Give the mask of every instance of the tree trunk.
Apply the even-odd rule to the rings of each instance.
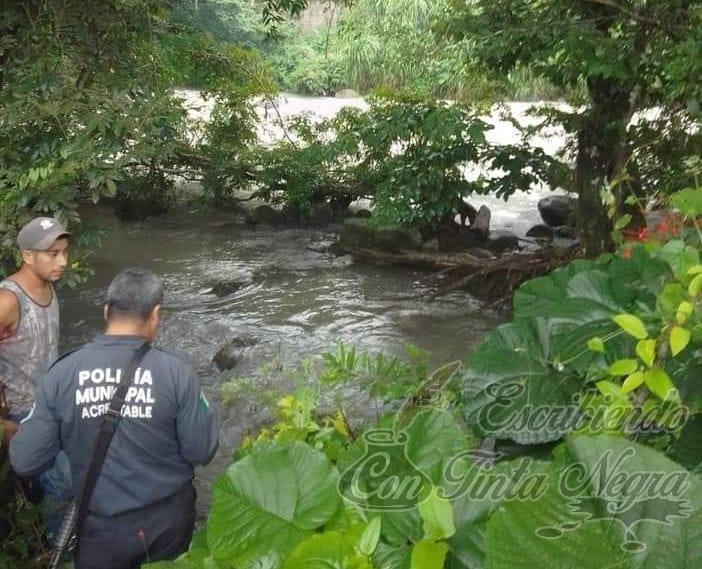
[[[575,185],[579,195],[577,211],[577,223],[581,238],[582,249],[586,257],[593,257],[613,249],[611,235],[612,225],[601,199],[601,191],[619,175],[625,166],[620,157],[626,154],[625,141],[625,132],[632,115],[631,90],[610,80],[596,77],[587,80],[591,104],[578,135],[578,145],[575,176]]]

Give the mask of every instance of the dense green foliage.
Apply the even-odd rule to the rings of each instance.
[[[376,87],[408,88],[412,93],[433,96],[459,95],[466,87],[470,98],[506,99],[511,94],[504,81],[524,86],[530,78],[555,87],[555,92],[569,96],[575,104],[571,110],[544,109],[544,126],[560,125],[576,140],[564,156],[564,164],[576,164],[567,188],[579,194],[578,225],[586,254],[593,256],[611,248],[610,222],[599,194],[604,188],[614,192],[617,211],[635,213],[626,201],[633,195],[642,203],[659,193],[669,193],[687,185],[700,173],[701,142],[699,61],[702,50],[702,7],[698,1],[671,0],[664,2],[579,0],[575,2],[510,1],[392,1],[359,0],[346,10],[331,41],[336,45],[335,55],[349,75],[346,81],[361,88]],[[289,9],[296,13],[307,4],[304,0],[269,2],[278,11]]]
[[[283,90],[319,95],[330,95],[342,88],[351,88],[361,93],[376,91],[410,93],[415,97],[460,99],[464,101],[481,101],[494,96],[523,100],[559,98],[564,92],[526,68],[519,68],[498,79],[482,71],[471,56],[471,43],[468,39],[456,40],[434,28],[450,14],[449,0],[357,0],[346,5],[330,4],[327,8],[328,23],[315,32],[302,34],[287,22],[278,24],[276,46],[273,50],[272,69]]]
[[[569,112],[550,112],[550,123],[559,123],[577,138],[572,189],[579,193],[578,223],[586,253],[593,255],[612,247],[607,238],[609,223],[600,199],[600,191],[606,186],[614,190],[620,212],[624,210],[626,198],[632,194],[645,198],[661,192],[671,192],[691,184],[692,177],[699,172],[702,132],[699,127],[701,91],[699,60],[702,52],[702,2],[670,0],[664,2],[580,0],[573,2],[531,0],[509,1],[478,0],[474,2],[456,1],[446,25],[447,32],[460,39],[470,39],[474,58],[500,76],[520,66],[527,66],[560,88],[571,88],[584,84],[587,92],[586,104]]]
[[[266,89],[257,60],[245,50],[224,46],[194,29],[185,30],[169,21],[168,3],[155,0],[116,0],[108,2],[5,2],[0,10],[0,191],[0,275],[12,269],[15,261],[12,251],[14,230],[38,212],[61,215],[78,235],[78,245],[95,237],[82,238],[76,208],[78,200],[87,198],[116,197],[138,216],[165,206],[172,183],[164,174],[191,164],[188,160],[193,139],[182,103],[174,96],[173,87],[195,79],[218,103],[216,131],[226,130],[243,140],[251,140],[252,120],[238,121],[235,131],[223,124],[233,117],[251,117],[249,97]],[[81,264],[73,267],[81,277]]]
[[[461,209],[464,198],[472,194],[491,193],[506,199],[516,191],[526,191],[535,183],[547,180],[556,184],[567,175],[567,170],[542,152],[533,153],[523,145],[494,145],[487,142],[484,134],[492,128],[468,107],[443,103],[398,102],[375,98],[367,111],[347,107],[332,119],[316,123],[302,117],[293,121],[285,138],[271,148],[256,149],[251,155],[252,167],[258,187],[254,195],[269,201],[292,205],[304,211],[311,203],[327,202],[334,206],[344,206],[359,197],[372,198],[374,203],[373,219],[380,223],[400,224],[435,230],[442,225],[453,225],[453,219]],[[466,170],[471,168],[482,173],[467,180]]]
[[[694,566],[702,561],[700,526],[702,519],[702,449],[699,436],[702,390],[698,382],[702,363],[702,235],[697,225],[684,225],[686,213],[694,219],[700,211],[699,191],[678,193],[673,201],[682,207],[679,226],[663,228],[642,243],[626,243],[618,254],[575,263],[522,285],[514,299],[514,322],[498,327],[467,360],[464,371],[457,361],[429,375],[420,358],[411,363],[358,353],[341,345],[337,354],[325,354],[321,368],[304,365],[299,389],[278,403],[278,423],[246,441],[215,486],[209,522],[180,560],[152,565],[165,568],[227,567],[462,568],[602,567],[613,564],[626,568]],[[351,385],[359,385],[381,413],[350,421],[340,397],[330,403],[328,394]],[[680,481],[679,491],[661,492],[645,481],[653,474],[657,480]]]

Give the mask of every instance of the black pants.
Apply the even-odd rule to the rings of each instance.
[[[174,495],[156,504],[115,516],[103,516],[91,513],[84,523],[75,557],[75,569],[136,569],[143,563],[175,558],[188,548],[194,527],[195,515],[195,491],[190,483],[185,488]]]

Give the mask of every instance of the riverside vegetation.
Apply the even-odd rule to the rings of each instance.
[[[693,567],[701,561],[702,492],[700,431],[702,351],[702,271],[700,226],[681,223],[635,240],[624,240],[618,252],[592,260],[578,260],[521,286],[514,295],[513,322],[498,327],[464,363],[449,364],[430,374],[419,353],[407,361],[361,353],[340,344],[338,352],[325,354],[320,367],[303,366],[298,389],[278,401],[278,422],[247,438],[213,489],[213,501],[206,525],[197,534],[189,551],[176,561],[153,564],[152,568],[435,568],[604,567]],[[350,419],[341,397],[330,396],[352,385],[361,389],[378,411],[375,417]],[[702,210],[701,192],[688,190],[672,197],[683,217],[694,220]]]
[[[224,207],[255,197],[304,211],[319,203],[342,207],[359,195],[374,200],[373,224],[395,223],[433,232],[453,217],[471,194],[496,190],[506,197],[539,181],[578,193],[577,225],[584,258],[521,286],[514,296],[514,322],[496,330],[454,375],[348,354],[328,359],[318,386],[363,384],[387,416],[353,425],[343,412],[324,418],[314,412],[315,398],[300,392],[281,406],[282,423],[242,449],[216,489],[209,523],[176,567],[383,566],[519,567],[577,565],[637,567],[694,567],[700,558],[699,419],[700,332],[699,179],[702,174],[701,85],[702,7],[698,1],[436,1],[346,2],[337,26],[296,59],[322,69],[308,81],[324,92],[350,86],[378,92],[368,112],[347,111],[320,126],[296,118],[287,139],[265,148],[256,143],[254,97],[273,98],[278,84],[303,83],[285,74],[306,76],[298,63],[285,71],[300,40],[286,18],[304,8],[305,0],[170,2],[158,0],[11,0],[0,7],[0,276],[17,265],[12,236],[34,214],[54,214],[69,222],[76,239],[75,258],[65,283],[76,287],[90,275],[89,255],[103,237],[100,229],[80,222],[79,202],[114,199],[122,216],[139,219],[167,209],[175,199],[175,179],[194,180],[203,186],[197,202]],[[531,84],[524,96],[558,94],[572,105],[539,109],[542,123],[523,131],[527,135],[559,125],[571,136],[563,155],[552,157],[527,144],[499,148],[485,142],[486,124],[479,118],[488,104],[512,97],[523,84]],[[688,476],[684,490],[632,501],[633,489],[585,485],[576,497],[558,492],[560,471],[588,474],[599,468],[597,458],[634,449],[632,460],[617,463],[627,481],[641,471]],[[481,462],[512,480],[520,469],[516,452],[533,457],[529,468],[548,482],[538,505],[505,491],[494,498],[453,491],[443,466],[466,451],[455,468],[481,480],[491,473],[474,467]],[[13,493],[6,460],[2,461],[4,536],[0,565],[39,563],[34,511]],[[369,500],[349,504],[336,490],[378,428],[394,442],[399,461],[378,477],[360,471],[352,486]],[[402,512],[373,507],[385,479],[407,470],[423,480],[418,493]],[[687,218],[665,242],[646,234],[642,216],[655,202]],[[216,104],[208,124],[190,122],[174,88],[196,86]],[[535,406],[570,409],[576,396],[579,421],[520,425],[507,419]],[[465,167],[493,168],[494,173],[470,181],[462,175]],[[620,243],[623,229],[645,239],[641,244]],[[288,43],[270,43],[271,24],[278,33]],[[640,430],[639,415],[654,427]],[[456,104],[435,101],[450,95]],[[398,441],[411,441],[406,454]]]

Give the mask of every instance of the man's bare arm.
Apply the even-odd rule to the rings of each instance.
[[[0,290],[0,340],[9,337],[14,333],[19,322],[19,305],[16,297],[12,292],[5,290]],[[1,445],[4,446],[8,445],[11,438],[17,431],[17,426],[14,422],[0,418],[2,437]],[[0,383],[4,379],[0,376]]]
[[[19,323],[19,304],[17,298],[12,292],[5,290],[0,290],[0,340],[11,336],[15,331]]]

